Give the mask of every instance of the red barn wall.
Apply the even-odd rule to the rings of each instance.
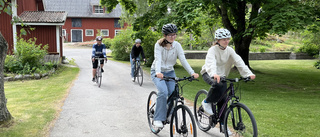
[[[114,38],[115,34],[115,30],[118,30],[122,28],[115,28],[114,25],[114,18],[81,18],[82,22],[82,27],[72,27],[72,20],[71,18],[67,18],[65,25],[63,27],[66,31],[66,41],[70,42],[71,40],[71,29],[81,29],[83,32],[83,41],[90,41],[95,39],[97,32],[98,34],[97,29],[99,30],[104,29],[108,29],[109,31],[109,36],[104,36],[104,38]],[[86,36],[85,34],[85,30],[88,29],[93,29],[94,31],[94,36]]]
[[[13,29],[11,22],[10,22],[12,18],[11,17],[11,16],[3,12],[0,15],[0,22],[1,20],[0,27],[0,31],[3,36],[7,42],[8,44],[8,54],[11,54],[12,53],[13,45],[13,32],[12,27]]]
[[[32,31],[28,31],[31,32],[26,34],[28,35],[23,35],[22,37],[27,40],[31,38],[37,38],[36,43],[37,45],[41,44],[44,45],[48,44],[49,48],[48,49],[49,54],[55,54],[59,51],[57,51],[56,32],[56,26],[31,26],[31,27],[36,29]],[[21,26],[17,26],[17,29],[20,30],[21,28]],[[20,33],[17,34],[20,35]]]

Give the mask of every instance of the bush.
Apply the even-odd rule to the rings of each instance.
[[[133,38],[132,40],[133,32],[132,27],[128,27],[128,28],[122,31],[121,32],[119,35],[115,36],[111,43],[113,45],[111,46],[112,54],[113,58],[117,60],[128,61],[130,58],[130,54],[133,43]]]
[[[8,72],[20,74],[30,74],[36,72],[41,72],[45,70],[50,70],[55,66],[53,65],[44,65],[43,59],[47,53],[48,45],[42,46],[42,44],[38,45],[35,44],[36,40],[34,37],[34,39],[30,39],[27,41],[22,38],[19,38],[17,42],[16,49],[14,52],[14,55],[7,55],[5,61],[4,68],[5,72]]]
[[[316,62],[315,61],[314,67],[317,67],[315,68],[320,69],[320,60]]]
[[[110,43],[112,43],[112,39],[108,38],[104,38],[102,42],[103,43],[105,44],[107,49],[109,49],[110,48],[112,44]]]

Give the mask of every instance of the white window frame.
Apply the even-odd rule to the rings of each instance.
[[[109,36],[109,29],[101,29],[101,33],[100,31],[101,35],[102,36]],[[107,35],[103,35],[103,31],[107,31]]]
[[[62,36],[66,36],[66,29],[62,29]]]
[[[94,5],[94,11],[92,11],[96,14],[99,14],[104,13],[104,8],[102,6],[98,5]],[[98,12],[97,13],[97,11],[98,11]]]
[[[119,34],[122,30],[120,29],[116,29],[115,32],[115,36]]]
[[[92,29],[86,29],[85,32],[85,36],[94,36],[94,30]],[[92,31],[92,34],[91,35],[87,34],[87,31]]]

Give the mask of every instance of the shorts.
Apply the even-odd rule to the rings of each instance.
[[[92,63],[93,65],[93,69],[96,69],[98,66],[98,60],[94,60]],[[100,60],[100,64],[104,64],[104,60]],[[99,56],[99,58],[104,58],[103,54],[102,56]]]

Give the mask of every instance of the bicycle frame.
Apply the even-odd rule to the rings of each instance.
[[[137,59],[136,61],[135,59],[135,63],[134,66],[135,64],[135,68],[134,71],[135,69],[134,75],[136,78],[137,72],[139,69],[141,65],[140,62],[141,61]]]

